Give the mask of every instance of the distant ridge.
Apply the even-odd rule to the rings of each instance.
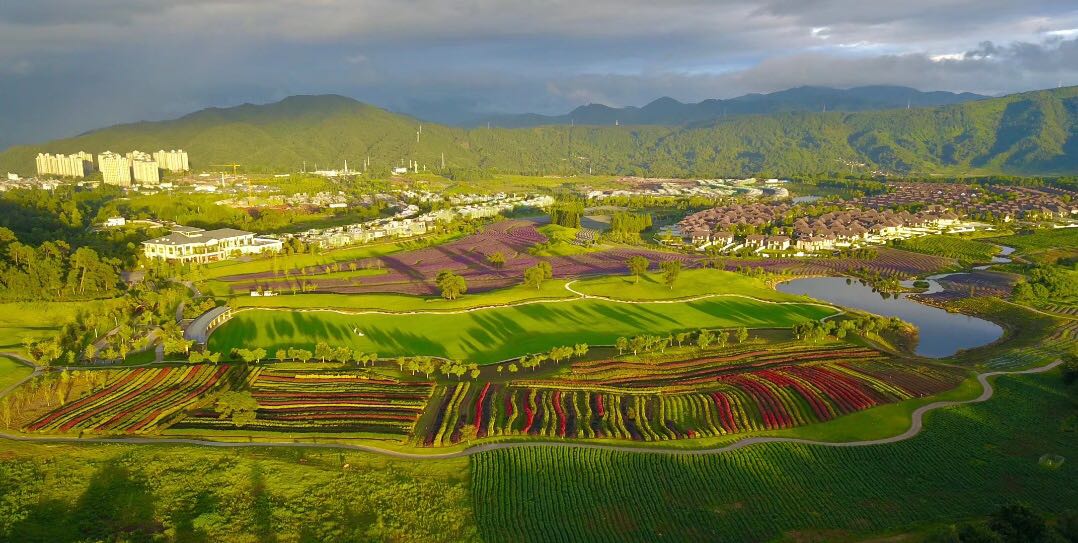
[[[942,174],[1014,173],[1078,175],[1078,87],[1066,87],[940,106],[845,112],[799,111],[730,115],[676,126],[618,123],[622,126],[554,125],[512,129],[458,128],[425,122],[336,95],[295,96],[270,104],[205,109],[174,120],[119,125],[40,145],[16,146],[0,154],[0,170],[32,175],[36,152],[118,151],[182,148],[189,152],[194,170],[212,170],[210,164],[240,163],[246,172],[298,171],[305,162],[308,168],[340,168],[346,159],[353,167],[369,156],[376,173],[387,174],[390,168],[410,159],[437,170],[444,155],[448,169],[529,174],[571,174],[591,171],[598,174],[676,176],[780,175],[843,173]],[[662,99],[639,111],[678,109],[677,101]],[[806,96],[813,88],[803,88],[792,96]],[[604,111],[599,105],[584,111]]]
[[[566,115],[550,116],[536,114],[500,115],[483,118],[471,124],[475,126],[493,125],[510,128],[561,124],[604,125],[623,124],[646,125],[682,125],[707,121],[731,115],[766,114],[785,112],[865,111],[915,107],[927,107],[956,104],[988,98],[980,94],[939,91],[925,92],[903,86],[865,86],[845,89],[811,86],[802,86],[766,94],[753,93],[729,99],[710,99],[695,103],[684,103],[669,97],[662,97],[642,107],[615,108],[600,104],[591,104],[578,107]]]

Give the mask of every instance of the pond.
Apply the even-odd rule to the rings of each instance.
[[[777,289],[785,293],[805,295],[840,306],[853,308],[881,315],[898,317],[918,327],[919,337],[915,351],[918,355],[933,358],[941,358],[953,355],[960,350],[974,348],[991,343],[1003,335],[1003,329],[998,325],[986,320],[958,313],[953,313],[909,299],[904,294],[897,297],[881,294],[859,281],[838,277],[796,279],[779,284]]]

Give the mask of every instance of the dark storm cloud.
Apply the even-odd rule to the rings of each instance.
[[[426,0],[172,0],[40,0],[0,3],[0,145],[56,137],[122,121],[173,117],[205,106],[270,101],[298,93],[338,93],[431,119],[456,121],[481,113],[533,111],[556,114],[587,102],[640,105],[663,95],[689,100],[771,91],[803,84],[827,85],[900,84],[921,88],[1003,93],[1077,82],[1078,12],[1071,2],[1048,1],[960,0],[869,2],[863,0],[675,1],[633,0],[436,1]]]

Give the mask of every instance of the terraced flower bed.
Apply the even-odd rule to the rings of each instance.
[[[427,404],[433,388],[431,383],[373,379],[356,372],[305,370],[279,370],[259,368],[251,372],[246,386],[259,405],[254,422],[244,426],[243,430],[272,431],[296,433],[364,433],[394,436],[409,436],[417,419]],[[223,419],[212,409],[203,409],[194,412],[171,428],[179,430],[233,430],[237,427],[228,419]]]
[[[26,426],[28,432],[75,432],[88,431],[100,433],[145,433],[155,431],[171,417],[192,404],[221,384],[232,369],[228,366],[195,365],[186,367],[142,368],[115,371],[115,376],[104,388],[53,410]]]
[[[439,388],[436,420],[422,434],[422,443],[429,446],[450,445],[471,437],[523,435],[565,438],[605,438],[641,441],[658,441],[782,429],[831,420],[835,417],[889,403],[930,395],[954,388],[965,376],[962,369],[940,366],[922,366],[887,360],[877,354],[859,359],[848,349],[848,358],[815,361],[793,360],[765,368],[701,377],[700,383],[707,381],[710,385],[691,392],[673,392],[660,388],[642,392],[637,386],[663,387],[668,381],[651,377],[607,385],[584,381],[537,381],[479,385],[464,382]]]

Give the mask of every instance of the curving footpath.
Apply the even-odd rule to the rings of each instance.
[[[426,454],[404,452],[365,445],[324,443],[262,442],[230,442],[183,438],[156,438],[144,437],[122,438],[88,438],[29,436],[0,433],[0,438],[16,441],[31,442],[75,443],[150,444],[164,445],[171,444],[204,446],[224,448],[245,447],[296,447],[318,449],[347,449],[381,454],[400,459],[448,459],[464,457],[488,451],[524,447],[558,447],[582,449],[597,449],[633,453],[696,456],[716,454],[737,450],[759,443],[792,443],[836,447],[853,447],[889,444],[912,438],[921,432],[925,413],[938,409],[987,401],[995,394],[989,379],[994,376],[1031,374],[1047,372],[1062,364],[1062,360],[1057,360],[1044,366],[1020,371],[995,371],[978,374],[977,378],[982,387],[982,393],[975,399],[956,401],[939,401],[924,405],[914,410],[911,416],[911,425],[904,433],[880,439],[843,442],[831,442],[797,438],[771,437],[750,437],[722,447],[699,449],[646,448],[638,446],[549,441],[511,442],[481,444],[459,451]]]

